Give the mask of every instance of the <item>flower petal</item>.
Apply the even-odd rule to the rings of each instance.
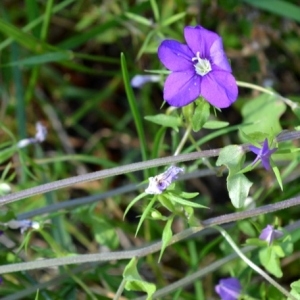
[[[261,148],[260,148],[250,145],[249,148],[249,150],[257,155],[260,155],[261,153]]]
[[[229,107],[232,103],[236,101],[238,94],[238,90],[237,85],[235,79],[231,73],[224,71],[212,71],[206,75],[202,77],[201,90],[201,95],[211,104],[218,108],[222,108]]]
[[[269,162],[269,157],[264,157],[264,155],[261,159],[262,164],[264,168],[268,171],[271,169],[270,160]]]
[[[203,60],[204,58],[208,59],[210,55],[210,49],[216,40],[220,38],[217,34],[202,27],[198,25],[194,27],[190,26],[185,27],[184,32],[184,36],[187,43],[189,47],[195,55],[198,51],[200,54],[200,56]]]
[[[178,107],[184,106],[195,100],[196,98],[200,96],[201,86],[200,88],[201,81],[201,77],[195,74],[194,70],[190,71],[182,72],[175,72],[170,74],[167,78],[164,85],[164,98],[169,104],[173,106]]]
[[[219,37],[212,45],[210,49],[210,55],[212,63],[219,67],[222,71],[223,70],[227,71],[231,73],[232,71],[231,67],[229,63],[226,55],[224,51],[223,46],[222,39]]]
[[[160,45],[158,49],[158,56],[161,61],[164,65],[167,68],[172,71],[181,71],[189,69],[194,69],[192,59],[194,55],[191,51],[187,45],[182,44],[177,41],[173,40],[164,40]]]

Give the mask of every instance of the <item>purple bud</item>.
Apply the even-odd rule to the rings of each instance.
[[[20,229],[21,234],[24,234],[25,231],[32,228],[34,229],[38,229],[40,228],[40,224],[38,222],[29,220],[27,219],[23,219],[25,220],[11,220],[7,223],[6,224],[8,228],[13,229]]]
[[[272,240],[279,238],[283,236],[283,233],[281,231],[277,230],[276,231],[272,225],[267,225],[267,227],[263,229],[259,237],[259,239],[267,241],[269,245],[274,241]]]
[[[150,177],[149,180],[149,185],[145,191],[148,194],[161,194],[172,182],[178,178],[178,174],[185,171],[183,170],[185,169],[174,166],[170,166],[165,172],[158,175],[154,177]]]
[[[160,76],[158,75],[136,75],[132,78],[131,82],[131,86],[135,88],[141,88],[145,83],[152,82],[158,82],[160,80]]]
[[[47,134],[47,130],[45,126],[40,122],[37,122],[36,125],[36,132],[35,137],[23,139],[18,142],[17,145],[18,148],[22,148],[26,147],[31,144],[41,143],[41,142],[45,141]]]
[[[242,288],[240,283],[238,279],[233,277],[229,278],[222,279],[220,280],[218,285],[215,288],[216,293],[220,296],[221,300],[237,300],[239,297]]]

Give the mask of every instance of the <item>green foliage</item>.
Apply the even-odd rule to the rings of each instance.
[[[201,98],[196,101],[195,102],[196,106],[192,117],[192,130],[196,132],[200,130],[207,121],[209,117],[210,113],[210,105],[202,98]]]
[[[157,114],[159,115],[151,116],[145,116],[145,119],[154,123],[160,125],[167,127],[171,127],[172,128],[178,132],[178,127],[181,126],[182,122],[180,117],[162,114]]]
[[[272,135],[278,134],[282,129],[280,122],[280,117],[286,111],[286,106],[283,101],[279,99],[276,95],[261,94],[261,95],[249,101],[243,106],[241,111],[243,118],[244,123],[253,123],[250,125],[243,127],[243,132],[254,139],[261,138],[265,133],[265,137]]]
[[[239,172],[243,165],[244,161],[244,153],[242,147],[232,145],[226,147],[221,151],[217,161],[215,165],[220,166],[225,165],[229,170],[227,178],[227,186],[230,198],[232,203],[236,208],[240,208],[244,206],[247,197],[251,186],[252,186],[252,182],[249,181],[244,174],[239,173]]]
[[[296,281],[291,284],[291,295],[292,295],[298,300],[300,299],[300,280]],[[288,298],[288,300],[289,300],[292,298]]]
[[[134,291],[142,291],[147,293],[147,300],[153,299],[152,298],[152,296],[156,290],[156,288],[154,284],[146,282],[146,281],[142,279],[138,272],[137,267],[137,258],[132,258],[125,268],[123,273],[123,277],[126,283],[125,284],[125,289],[129,290],[129,291],[133,290]]]
[[[171,227],[173,222],[173,217],[172,217],[168,219],[165,225],[162,235],[162,245],[158,261],[160,262],[161,259],[165,249],[168,245],[171,240],[173,233],[172,235],[172,231]]]
[[[259,255],[260,262],[265,268],[268,272],[275,276],[279,278],[283,275],[280,264],[280,258],[284,257],[284,253],[279,245],[271,245],[271,246],[260,250]]]

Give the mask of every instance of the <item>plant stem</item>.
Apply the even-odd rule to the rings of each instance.
[[[181,140],[174,154],[174,156],[177,156],[181,151],[185,143],[189,137],[190,134],[192,129],[191,125],[189,125],[186,130],[184,135]]]
[[[115,295],[114,296],[113,300],[118,300],[121,296],[125,286],[126,282],[127,281],[123,278],[122,282],[121,282],[117,291]]]
[[[246,264],[263,277],[271,284],[276,288],[284,295],[294,300],[296,300],[288,291],[279,284],[265,272],[259,267],[246,257],[235,243],[230,236],[224,229],[219,226],[215,226],[215,227],[223,236],[234,250]]]

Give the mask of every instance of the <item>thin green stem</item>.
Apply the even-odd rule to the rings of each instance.
[[[174,154],[174,156],[177,156],[181,151],[183,147],[190,135],[192,128],[192,127],[193,126],[189,125],[185,132],[185,133],[180,142]]]
[[[269,89],[253,84],[245,82],[240,81],[236,81],[236,82],[238,86],[247,88],[256,90],[261,92],[266,93],[270,95],[279,97],[280,99],[293,109],[297,108],[298,106],[298,104],[297,103],[290,100],[291,99],[286,98],[275,92]]]
[[[219,226],[215,226],[215,227],[223,236],[237,254],[246,264],[263,277],[271,284],[276,288],[284,295],[294,300],[296,300],[296,298],[291,295],[288,291],[279,284],[265,272],[259,267],[246,257],[235,243],[230,236],[224,229]]]
[[[126,281],[124,277],[122,281],[123,282],[121,282],[117,291],[115,295],[114,296],[113,300],[118,300],[120,298],[125,287]]]

